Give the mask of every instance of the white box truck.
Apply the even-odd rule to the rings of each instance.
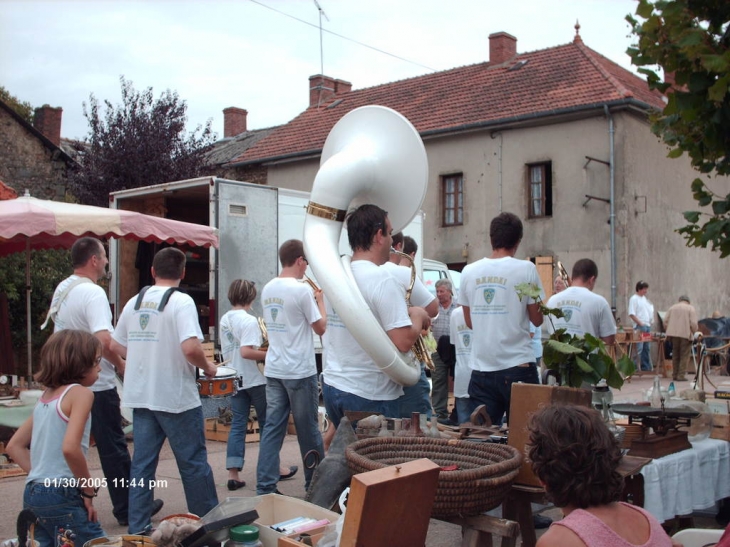
[[[263,286],[279,273],[278,250],[280,244],[289,239],[301,239],[309,193],[224,179],[210,176],[109,193],[111,208],[141,212],[183,221],[208,225],[218,229],[220,244],[218,249],[183,248],[187,255],[186,272],[181,288],[193,297],[198,307],[202,331],[219,347],[218,321],[231,307],[227,297],[228,288],[233,279],[242,278],[254,281],[260,293]],[[163,245],[112,239],[110,243],[110,298],[116,319],[125,303],[144,286],[154,283],[149,274],[153,254]],[[402,232],[414,238],[420,246],[416,262],[420,274],[423,216],[420,212]],[[339,252],[351,254],[344,231]],[[259,297],[252,306],[253,313],[259,317],[262,313]],[[314,337],[319,352],[319,337]]]

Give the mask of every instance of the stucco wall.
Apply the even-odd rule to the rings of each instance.
[[[63,198],[66,188],[66,171],[67,167],[64,161],[58,158],[58,152],[53,152],[44,146],[42,142],[21,125],[3,109],[0,109],[0,179],[22,196],[27,188],[33,197],[44,199]]]
[[[563,263],[569,271],[579,258],[590,258],[598,264],[599,276],[595,291],[611,302],[610,208],[607,202],[595,199],[587,200],[588,195],[608,200],[610,196],[610,168],[604,163],[610,160],[609,120],[602,114],[591,118],[535,127],[508,130],[495,134],[483,132],[466,135],[426,139],[429,168],[428,190],[424,203],[424,256],[449,263],[465,261],[461,253],[468,242],[468,263],[491,253],[488,232],[491,219],[501,210],[513,212],[523,219],[525,233],[517,257],[552,256]],[[671,160],[666,158],[666,148],[650,131],[648,122],[626,111],[613,113],[614,120],[616,245],[616,309],[623,323],[628,324],[627,304],[637,281],[642,278],[650,283],[649,295],[657,310],[665,310],[682,294],[689,294],[701,317],[709,316],[716,308],[730,314],[730,297],[726,288],[724,269],[728,263],[709,251],[686,248],[683,240],[674,230],[683,224],[682,211],[695,208],[688,185],[696,175],[685,158]],[[528,219],[526,164],[552,161],[553,215],[548,218]],[[441,176],[463,172],[465,205],[463,226],[441,227]],[[310,191],[319,166],[318,159],[304,162],[285,163],[269,167],[268,185]],[[712,183],[721,195],[730,192],[728,178]]]
[[[633,294],[636,282],[641,278],[650,284],[648,296],[658,310],[667,310],[683,293],[690,297],[700,317],[709,317],[715,309],[730,315],[730,297],[727,280],[730,261],[719,258],[719,254],[706,249],[688,248],[682,236],[674,231],[685,224],[682,212],[698,209],[690,188],[691,181],[701,175],[692,168],[686,156],[675,159],[665,158],[668,150],[648,129],[641,131],[642,123],[631,116],[622,121],[622,153],[625,159],[621,166],[621,173],[625,190],[622,194],[626,243],[623,279],[627,282],[626,293]],[[730,178],[712,178],[708,184],[721,196],[730,193]]]

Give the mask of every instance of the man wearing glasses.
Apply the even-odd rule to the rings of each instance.
[[[116,390],[115,373],[123,375],[125,363],[118,355],[110,350],[112,328],[112,317],[106,291],[95,283],[105,275],[108,261],[105,249],[99,240],[88,236],[76,241],[71,249],[73,274],[59,283],[54,293],[48,318],[54,320],[54,332],[66,329],[78,329],[94,334],[102,344],[101,371],[97,380],[90,388],[94,393],[94,401],[91,413],[91,432],[95,440],[113,507],[113,513],[120,525],[128,525],[128,490],[126,486],[129,478],[131,461],[122,427],[119,395]],[[162,507],[163,500],[155,500],[153,510],[156,514]]]
[[[277,484],[280,478],[280,460],[279,455],[286,432],[289,414],[293,416],[302,457],[313,451],[324,457],[323,441],[318,426],[319,393],[312,331],[318,335],[324,334],[327,323],[322,291],[318,289],[313,293],[309,285],[300,282],[305,274],[308,265],[301,240],[288,240],[279,247],[279,257],[282,268],[280,275],[267,283],[262,292],[263,317],[266,325],[269,343],[265,364],[267,410],[265,427],[261,438],[257,471],[257,494],[278,493]],[[305,489],[309,488],[314,468],[303,461],[305,472]]]

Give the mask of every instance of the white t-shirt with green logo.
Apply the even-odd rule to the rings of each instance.
[[[552,296],[546,305],[551,308],[560,308],[564,314],[564,318],[552,318],[552,323],[546,319],[548,330],[551,334],[556,330],[566,328],[568,333],[581,337],[588,333],[599,338],[616,335],[616,326],[607,300],[584,287],[574,286]]]
[[[508,257],[496,259],[484,258],[465,267],[462,273],[459,297],[459,303],[464,306],[469,306],[473,330],[472,367],[476,370],[488,372],[503,370],[527,363],[536,362],[530,336],[527,305],[537,302],[527,296],[520,300],[515,288],[518,284],[525,283],[535,284],[542,291],[542,285],[535,266],[532,262]]]
[[[268,282],[262,292],[261,298],[263,309],[263,318],[266,325],[269,342],[264,373],[267,378],[288,379],[301,379],[317,374],[314,350],[312,325],[321,318],[312,290],[309,285],[290,277],[277,277]]]
[[[243,309],[229,310],[221,319],[220,326],[221,351],[224,360],[230,361],[229,366],[235,369],[242,380],[241,389],[246,389],[266,384],[266,379],[260,371],[256,362],[242,357],[239,349],[247,345],[257,349],[262,343],[262,334],[257,319]]]

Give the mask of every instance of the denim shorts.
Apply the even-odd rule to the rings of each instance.
[[[40,547],[59,547],[67,545],[71,541],[75,546],[82,547],[87,541],[106,536],[99,522],[90,522],[83,500],[77,488],[45,486],[40,482],[33,482],[26,485],[24,495],[24,508],[32,510],[39,519],[39,523],[35,531],[35,540],[39,542]]]

